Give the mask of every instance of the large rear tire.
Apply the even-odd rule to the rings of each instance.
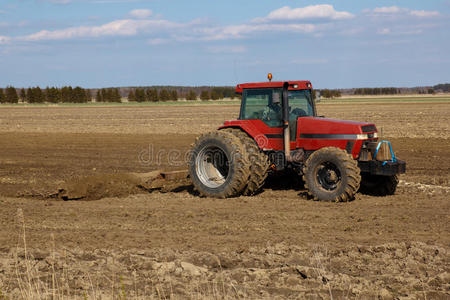
[[[305,187],[310,195],[316,200],[327,201],[343,202],[352,200],[359,188],[361,179],[360,170],[355,160],[343,150],[335,147],[326,147],[318,150],[311,154],[305,163],[303,179],[305,183]]]
[[[363,174],[361,179],[360,192],[364,194],[376,196],[386,196],[395,194],[396,189],[399,181],[396,175],[389,176],[373,175],[367,174]]]
[[[193,146],[190,160],[189,169],[190,177],[196,190],[203,196],[218,198],[224,198],[233,197],[241,195],[249,177],[250,167],[245,148],[240,139],[228,132],[222,131],[218,131],[204,134],[197,138]]]
[[[245,147],[250,163],[250,175],[246,186],[243,191],[243,195],[251,196],[256,194],[261,191],[262,188],[268,175],[268,171],[270,167],[270,164],[267,155],[261,151],[256,141],[243,131],[239,129],[235,128],[228,128],[223,130],[229,132],[238,137]]]

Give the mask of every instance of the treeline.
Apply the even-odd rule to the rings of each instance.
[[[400,90],[396,88],[392,87],[388,87],[386,88],[360,88],[354,89],[354,95],[389,95],[400,94]]]
[[[109,88],[107,89],[102,89],[97,91],[96,96],[95,98],[96,102],[113,102],[120,103],[122,98],[121,96],[118,88]]]
[[[437,91],[444,92],[450,92],[450,83],[445,83],[447,84],[439,84],[434,86],[433,89]]]
[[[43,89],[39,87],[32,87],[25,89],[17,89],[11,86],[4,89],[0,89],[0,103],[17,103],[21,102],[32,103],[85,103],[94,101],[97,102],[115,102],[120,103],[124,97],[133,102],[147,102],[174,101],[182,99],[191,100],[217,100],[227,98],[236,98],[234,87],[139,87],[119,88],[85,89],[78,87],[72,88],[70,85],[62,88],[50,87]]]
[[[6,90],[0,89],[0,103],[18,103],[19,101],[30,103],[84,103],[92,101],[90,91],[79,87],[74,88],[70,87],[56,88],[54,87],[43,89],[39,87],[34,87],[26,89],[20,89],[19,91],[15,88],[10,86],[5,89]]]
[[[320,91],[320,93],[321,97],[326,98],[334,98],[341,97],[341,91],[336,89],[337,90],[323,89],[318,91]]]
[[[189,100],[217,100],[227,98],[234,99],[236,96],[234,87],[208,87],[200,88],[192,87],[194,88],[166,87],[153,87],[149,88],[128,88],[127,97],[128,101],[145,102],[174,101],[182,99]]]
[[[128,101],[135,102],[154,102],[174,100],[178,100],[179,98],[178,92],[175,90],[171,90],[163,89],[159,90],[155,88],[147,88],[149,89],[141,88],[134,89],[130,89],[128,93]]]

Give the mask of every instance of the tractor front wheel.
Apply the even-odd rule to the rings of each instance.
[[[309,194],[316,200],[342,202],[352,200],[359,188],[361,179],[360,170],[355,160],[343,150],[335,147],[326,147],[318,150],[310,155],[305,164],[303,172],[303,179]]]

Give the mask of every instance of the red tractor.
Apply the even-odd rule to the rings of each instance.
[[[331,119],[318,116],[311,83],[307,81],[272,82],[269,73],[269,82],[237,84],[236,92],[242,95],[240,114],[237,120],[227,121],[218,130],[201,135],[193,145],[189,167],[190,177],[196,189],[202,196],[223,198],[254,194],[259,192],[269,174],[288,169],[293,170],[301,178],[310,196],[316,200],[331,201],[350,201],[359,190],[370,194],[385,195],[394,194],[398,183],[397,174],[405,173],[406,163],[396,158],[388,141],[378,141],[378,133],[375,124]]]

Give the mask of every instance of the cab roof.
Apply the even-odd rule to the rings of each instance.
[[[294,90],[311,89],[312,87],[311,82],[309,81],[276,81],[272,82],[249,83],[238,84],[236,88],[236,93],[242,93],[244,89],[270,88],[282,88],[285,82],[288,82],[289,86],[289,90]],[[298,85],[295,88],[294,85]]]

